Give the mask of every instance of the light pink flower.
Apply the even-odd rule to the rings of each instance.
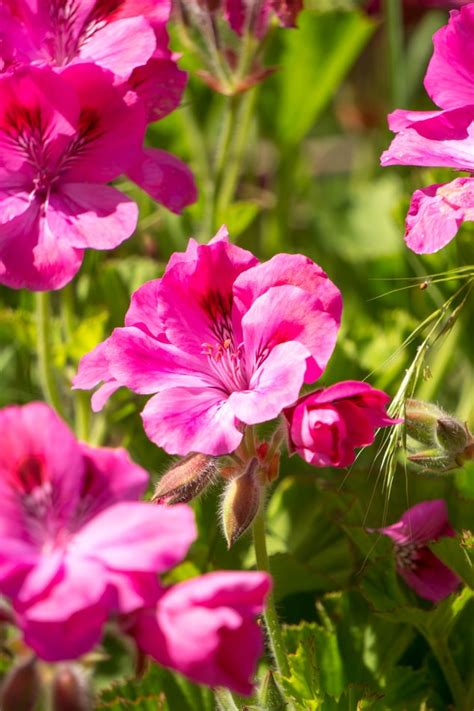
[[[116,329],[108,340],[83,359],[74,382],[75,387],[89,389],[103,380],[106,389],[96,396],[95,407],[100,407],[111,392],[122,385],[138,393],[155,394],[142,411],[147,436],[168,452],[183,455],[193,451],[216,455],[233,452],[241,442],[243,426],[271,420],[296,400],[303,382],[314,382],[322,373],[333,350],[340,321],[341,294],[319,267],[302,255],[279,255],[261,265],[250,252],[229,244],[226,231],[223,227],[209,245],[199,245],[191,239],[185,253],[177,253],[172,256],[162,279],[147,283],[135,293],[123,328]]]
[[[16,288],[25,287],[34,290],[57,289],[69,282],[80,268],[85,248],[112,249],[130,236],[137,224],[137,207],[134,202],[106,183],[116,178],[136,161],[141,152],[145,123],[143,108],[131,91],[126,94],[113,85],[113,75],[95,65],[79,64],[68,68],[59,76],[47,67],[26,69],[0,79],[0,282]]]
[[[310,464],[320,467],[346,467],[353,463],[355,456],[354,448],[369,445],[374,441],[376,429],[400,422],[389,418],[385,410],[389,400],[389,396],[366,383],[355,381],[344,381],[301,397],[296,404],[284,412],[288,425],[288,434],[290,451],[295,452]]]
[[[451,537],[456,535],[449,522],[446,504],[443,500],[433,500],[419,503],[407,510],[398,522],[388,527],[377,530],[390,537],[394,542],[398,573],[403,577],[405,581],[419,596],[434,602],[438,602],[459,588],[460,580],[457,575],[432,553],[427,544],[434,542],[443,537]]]
[[[135,501],[147,485],[147,473],[131,461],[124,450],[96,449],[77,442],[67,427],[47,405],[40,403],[33,403],[22,407],[11,406],[0,410],[0,492],[2,503],[0,514],[0,591],[11,600],[17,623],[23,633],[25,641],[41,658],[52,661],[77,657],[91,649],[100,639],[103,626],[111,614],[129,614],[145,605],[153,605],[160,591],[157,574],[172,567],[184,557],[196,534],[192,512],[186,506],[160,507]]]
[[[245,695],[251,694],[253,687],[252,680],[256,670],[257,661],[263,650],[262,633],[254,618],[262,612],[266,596],[270,588],[270,579],[264,572],[227,572],[210,573],[178,584],[167,590],[159,600],[155,608],[141,611],[137,614],[134,626],[130,631],[140,648],[164,666],[179,671],[194,681],[212,686],[223,686]]]

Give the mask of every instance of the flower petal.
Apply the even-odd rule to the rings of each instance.
[[[193,175],[188,167],[180,160],[168,152],[153,148],[146,148],[137,154],[137,158],[128,169],[127,174],[130,179],[149,194],[152,198],[172,211],[179,214],[187,206],[195,202],[197,198],[197,191]]]
[[[234,412],[225,398],[225,394],[211,387],[203,388],[176,387],[162,392],[150,399],[141,414],[147,436],[156,444],[170,454],[186,455],[193,452],[219,456],[235,451],[242,439],[242,433],[238,428]]]
[[[410,587],[421,597],[436,603],[443,599],[455,591],[459,586],[461,581],[457,575],[441,561],[426,547],[419,551],[415,560],[413,569],[405,567],[397,569]]]

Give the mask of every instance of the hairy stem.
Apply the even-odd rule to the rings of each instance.
[[[435,656],[443,672],[446,681],[450,689],[455,706],[457,711],[471,711],[471,707],[468,700],[466,690],[458,670],[454,662],[446,640],[440,637],[429,637],[428,641]]]
[[[402,0],[384,0],[384,5],[387,35],[389,60],[391,89],[391,98],[392,108],[399,107],[404,104],[406,92],[404,47],[403,26],[403,13]]]
[[[221,687],[216,687],[213,691],[217,704],[217,708],[221,711],[238,711],[238,707],[235,702],[233,698],[232,694],[228,689]]]
[[[64,411],[59,392],[54,372],[53,363],[53,350],[51,336],[52,331],[51,322],[50,297],[49,292],[39,292],[35,293],[36,303],[37,352],[40,382],[45,400],[64,418]]]
[[[273,591],[268,596],[266,607],[264,613],[264,619],[269,639],[277,670],[283,676],[289,676],[290,672],[285,645],[274,602]],[[269,562],[266,544],[266,539],[264,509],[262,508],[256,517],[253,524],[253,536],[257,567],[260,571],[270,572]]]

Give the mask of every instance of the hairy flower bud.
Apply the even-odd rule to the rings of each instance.
[[[260,703],[266,711],[285,711],[287,705],[275,680],[273,672],[270,669],[265,675],[262,681],[259,693]]]
[[[455,418],[446,416],[439,419],[437,423],[437,435],[440,445],[449,452],[458,453],[462,452],[468,444],[469,434],[465,425]]]
[[[419,442],[425,445],[436,445],[436,427],[438,419],[444,414],[436,405],[411,399],[406,401],[405,418],[405,426],[407,435]]]
[[[165,473],[157,484],[152,501],[159,503],[173,504],[186,503],[199,495],[214,481],[217,471],[215,458],[201,454],[192,454],[181,460]]]
[[[2,686],[0,696],[0,707],[1,711],[33,711],[36,707],[39,700],[41,687],[39,674],[37,668],[35,657],[31,657],[24,661],[20,662],[8,673]]]
[[[450,471],[458,467],[459,463],[452,454],[439,449],[431,449],[418,452],[408,456],[408,460],[428,470],[432,471],[445,472]]]
[[[261,486],[258,476],[258,460],[253,457],[244,473],[230,481],[224,492],[221,515],[224,532],[229,549],[252,523],[259,509],[261,500]]]
[[[53,711],[92,711],[93,707],[89,686],[88,679],[84,671],[76,665],[61,666],[56,672],[52,684],[52,705]]]

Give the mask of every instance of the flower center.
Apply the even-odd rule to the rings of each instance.
[[[422,545],[415,543],[407,543],[405,544],[400,544],[395,546],[395,555],[398,566],[403,569],[415,570],[417,566],[418,552]]]
[[[231,337],[227,337],[213,344],[206,342],[202,344],[202,349],[201,353],[207,357],[208,364],[219,382],[220,387],[227,393],[244,390],[248,389],[248,381],[245,371],[245,363],[243,345],[241,344],[236,347]]]

